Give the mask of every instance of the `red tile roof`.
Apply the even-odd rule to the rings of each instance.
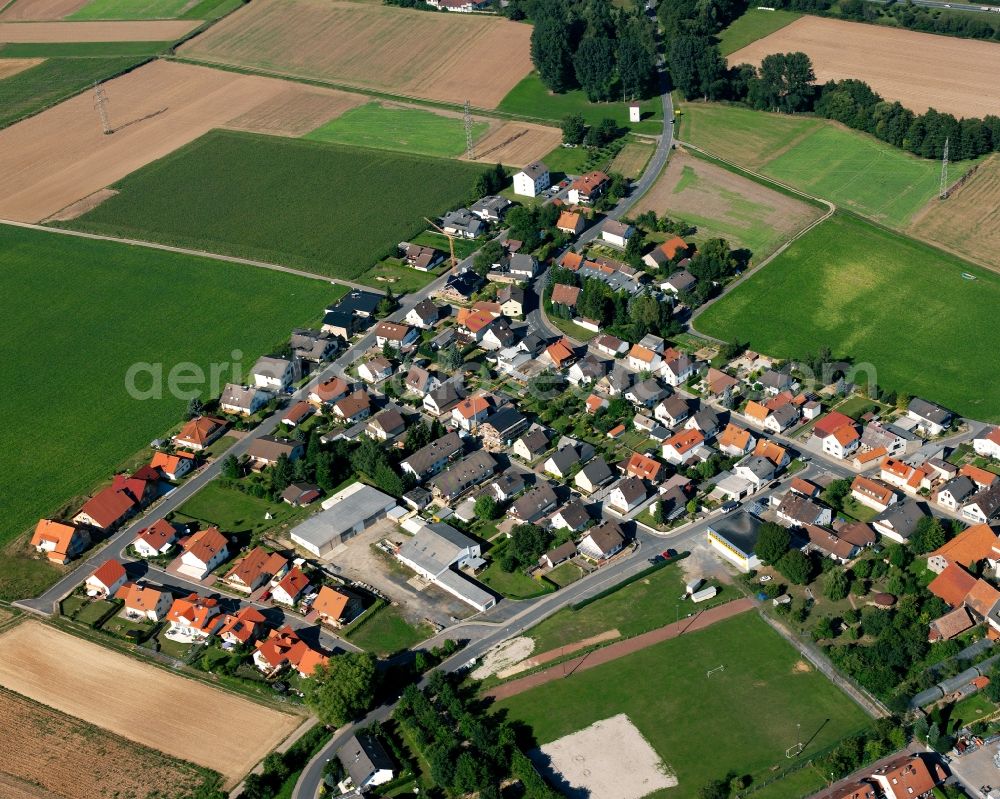
[[[123,489],[116,489],[109,487],[97,493],[82,506],[79,513],[84,513],[91,518],[98,527],[105,528],[112,526],[122,519],[137,503],[131,494]]]
[[[929,591],[952,607],[956,607],[963,604],[964,599],[976,584],[976,579],[960,566],[953,563],[947,566],[928,586]]]
[[[854,421],[849,417],[837,411],[831,411],[814,425],[813,429],[813,433],[816,437],[825,438],[839,429],[847,425],[854,426]]]
[[[112,559],[104,563],[100,566],[92,573],[91,577],[105,587],[110,587],[119,581],[127,577],[125,569],[119,561]]]
[[[184,549],[203,563],[208,563],[218,552],[227,547],[227,540],[217,527],[209,527],[194,534],[184,542]]]

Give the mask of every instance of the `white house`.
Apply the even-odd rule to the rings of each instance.
[[[973,444],[974,450],[978,455],[994,459],[1000,460],[1000,427],[996,427],[984,432],[982,436],[974,439]]]
[[[105,598],[113,596],[127,582],[127,575],[125,569],[119,561],[112,559],[99,566],[85,581],[85,589],[88,596],[94,597]]]
[[[674,357],[664,358],[660,371],[663,378],[668,385],[676,387],[688,380],[695,372],[695,363],[687,354],[680,353]]]
[[[372,358],[359,365],[358,370],[358,375],[367,382],[374,384],[386,379],[392,375],[392,363],[380,355]]]
[[[154,622],[158,622],[164,619],[171,607],[173,599],[169,591],[156,589],[132,583],[126,594],[124,604],[125,617],[134,620],[148,620]]]
[[[880,482],[859,475],[854,478],[851,487],[851,495],[858,502],[879,512],[885,511],[890,505],[895,503],[898,498],[892,488]]]
[[[132,542],[132,546],[141,557],[151,558],[167,554],[173,546],[177,538],[177,532],[173,525],[164,519],[159,519],[147,528],[141,530]]]
[[[953,416],[951,412],[941,406],[918,397],[914,397],[908,405],[907,414],[908,418],[917,422],[917,427],[931,436],[941,435],[950,426]]]
[[[389,346],[395,349],[405,348],[414,343],[418,337],[418,332],[417,328],[382,320],[375,326],[376,344],[380,347]]]
[[[968,503],[962,507],[961,514],[963,518],[973,523],[984,524],[996,520],[1000,514],[1000,481],[996,481],[991,487],[982,490],[972,496]]]
[[[194,534],[183,543],[184,551],[181,556],[181,564],[178,570],[187,576],[200,580],[204,579],[210,572],[229,557],[227,540],[217,527],[209,527]]]
[[[544,163],[537,161],[526,166],[513,176],[513,185],[514,193],[523,196],[535,197],[551,185],[551,178],[548,168]]]
[[[861,438],[856,428],[852,425],[844,425],[826,434],[822,439],[822,446],[823,452],[836,458],[843,459],[850,457],[859,447]]]
[[[271,595],[273,601],[294,608],[310,586],[309,577],[297,566],[288,571],[285,575],[272,590]]]
[[[579,543],[577,548],[580,554],[594,561],[606,560],[624,548],[626,540],[621,528],[615,523],[611,521],[605,521],[589,530]]]
[[[343,788],[340,793],[346,793],[352,788],[362,793],[367,793],[368,789],[391,781],[394,777],[393,762],[379,742],[374,736],[362,732],[352,736],[337,752],[337,756],[340,761],[347,776],[338,788]]]
[[[621,514],[626,514],[640,505],[647,497],[645,485],[641,479],[634,477],[626,477],[619,481],[613,488],[608,496],[608,503],[611,509]]]
[[[614,220],[607,220],[603,225],[601,231],[602,240],[616,247],[624,249],[627,245],[628,241],[633,235],[633,229],[630,225]]]
[[[265,406],[273,398],[273,394],[255,386],[251,387],[228,383],[223,391],[219,401],[219,409],[225,413],[244,415],[252,415]]]
[[[298,359],[289,359],[264,356],[257,361],[252,370],[251,375],[256,387],[278,392],[283,391],[301,377],[301,365]]]

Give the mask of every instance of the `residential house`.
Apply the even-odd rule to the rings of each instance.
[[[529,164],[513,176],[513,189],[515,194],[523,196],[534,197],[550,187],[551,181],[549,170],[543,162],[537,161]]]
[[[452,409],[451,417],[454,424],[461,429],[470,432],[476,430],[482,422],[486,420],[491,410],[491,404],[488,398],[481,393],[462,400]]]
[[[490,195],[478,200],[470,206],[470,212],[485,222],[496,223],[500,221],[505,213],[513,203],[504,196]]]
[[[860,446],[863,451],[873,451],[880,448],[884,449],[884,454],[890,456],[903,455],[911,445],[920,442],[918,438],[913,434],[894,425],[874,421],[866,425],[861,437]]]
[[[624,364],[616,362],[609,373],[605,377],[598,381],[595,387],[598,391],[608,396],[613,397],[621,396],[632,384],[633,374],[626,368]]]
[[[278,553],[270,551],[258,545],[235,564],[225,576],[224,581],[233,588],[248,593],[252,593],[273,579],[282,577],[289,568],[288,559]]]
[[[392,375],[393,369],[391,362],[382,355],[377,355],[361,363],[358,368],[358,373],[359,377],[369,383],[374,384],[386,379]]]
[[[422,398],[439,386],[440,382],[438,378],[427,370],[421,367],[415,365],[410,367],[405,378],[404,383],[406,391]]]
[[[317,486],[313,484],[305,482],[293,482],[286,487],[281,496],[282,501],[295,507],[304,507],[312,503],[322,495],[321,489]]]
[[[628,352],[629,348],[628,343],[621,340],[609,334],[602,334],[593,339],[591,345],[599,352],[611,358],[614,358],[623,355]]]
[[[686,354],[671,350],[664,354],[660,373],[667,384],[674,387],[679,386],[695,375],[696,363]]]
[[[403,434],[406,428],[406,423],[400,411],[394,407],[390,407],[383,410],[370,419],[366,427],[365,431],[368,436],[379,441],[390,441]]]
[[[278,463],[282,455],[292,463],[305,455],[305,446],[301,441],[273,436],[262,436],[253,440],[247,451],[247,456],[255,467],[260,468],[272,466]]]
[[[569,445],[561,447],[546,460],[543,465],[543,470],[547,473],[559,478],[568,478],[572,468],[581,461],[581,453],[576,447]]]
[[[974,494],[961,509],[962,518],[973,523],[984,524],[1000,518],[1000,480],[989,487]]]
[[[591,528],[578,544],[577,548],[579,553],[588,559],[599,562],[609,559],[624,548],[626,539],[621,527],[613,521],[606,520]]]
[[[220,615],[217,599],[202,597],[196,593],[191,593],[186,597],[173,600],[166,617],[169,627],[165,634],[169,639],[187,642],[198,642],[207,640],[219,629],[223,620]]]
[[[716,435],[719,430],[720,422],[720,416],[708,407],[701,407],[691,416],[687,420],[684,425],[686,429],[698,429],[708,439]]]
[[[370,397],[365,390],[357,390],[335,402],[333,406],[334,414],[348,424],[353,424],[366,418],[370,415],[371,407]]]
[[[777,509],[777,517],[790,525],[800,527],[816,526],[824,527],[832,523],[832,509],[814,501],[807,497],[792,491],[787,491]]]
[[[228,541],[218,528],[213,526],[204,529],[195,533],[182,542],[183,553],[180,558],[180,564],[178,571],[197,580],[202,580],[213,570],[229,557]]]
[[[73,518],[75,524],[84,525],[105,531],[113,530],[121,523],[132,516],[139,508],[139,504],[133,494],[123,488],[116,488],[110,485],[96,494],[87,501]]]
[[[256,387],[275,392],[283,392],[302,376],[301,369],[301,362],[297,359],[291,359],[263,356],[255,364],[251,371],[251,376]]]
[[[486,421],[480,425],[478,432],[482,438],[484,446],[491,451],[499,451],[509,446],[524,431],[528,428],[529,420],[514,407],[507,405],[487,417]]]
[[[1000,479],[997,475],[990,471],[983,469],[971,464],[965,464],[960,467],[959,471],[959,475],[968,477],[975,483],[978,489],[984,489],[991,486]]]
[[[562,211],[556,223],[556,228],[561,231],[569,234],[575,236],[579,235],[585,228],[586,222],[582,214],[568,211]]]
[[[556,529],[567,529],[574,533],[580,531],[590,523],[591,518],[583,504],[577,500],[572,500],[552,514],[550,522],[552,527]]]
[[[634,232],[632,226],[614,219],[605,220],[601,228],[601,238],[605,242],[619,248],[624,249],[627,245]]]
[[[729,456],[741,456],[747,454],[753,449],[756,439],[749,431],[730,422],[717,439],[717,443],[720,451]]]
[[[576,556],[577,552],[577,545],[572,541],[568,541],[555,548],[543,554],[539,561],[539,565],[543,568],[551,569],[564,562]]]
[[[876,533],[871,526],[862,522],[851,522],[851,523],[840,525],[837,529],[837,535],[842,539],[856,546],[860,549],[868,548],[874,545],[877,539]],[[897,505],[890,508],[890,511],[901,506]]]
[[[785,448],[778,444],[766,439],[762,439],[757,442],[752,454],[768,459],[773,465],[777,471],[787,466],[790,462],[790,456]]]
[[[374,316],[383,298],[382,294],[367,290],[353,289],[332,307],[327,307],[327,311],[338,309],[349,313],[361,319],[369,319]]]
[[[720,370],[713,367],[709,367],[703,382],[705,393],[711,398],[719,399],[725,397],[728,391],[731,395],[739,384],[739,380]]]
[[[666,440],[662,446],[662,457],[670,463],[677,465],[685,463],[694,458],[701,460],[707,459],[709,453],[704,445],[705,439],[704,435],[698,430],[682,429]]]
[[[879,478],[885,483],[910,494],[917,494],[923,491],[929,491],[931,484],[930,472],[920,467],[912,466],[902,461],[890,457],[886,457],[881,461]]]
[[[112,597],[124,586],[128,579],[125,569],[118,560],[110,559],[102,564],[90,575],[86,579],[84,585],[87,596],[103,599]]]
[[[158,519],[148,527],[141,530],[131,544],[140,557],[149,558],[161,556],[169,553],[177,539],[177,531],[172,524],[165,519]]]
[[[658,269],[663,267],[678,258],[686,255],[688,251],[688,245],[682,238],[675,236],[656,247],[649,253],[643,257],[643,262],[652,269]]]
[[[881,482],[858,475],[854,479],[851,485],[851,494],[854,499],[865,506],[881,512],[896,502],[898,498],[892,488]]]
[[[1000,460],[1000,427],[994,427],[984,432],[973,440],[973,448],[977,455],[994,459]]]
[[[921,518],[926,515],[920,504],[907,498],[903,500],[892,504],[872,520],[872,527],[881,535],[904,545],[914,533]]]
[[[131,620],[147,620],[153,622],[159,622],[165,618],[173,604],[173,599],[169,591],[156,589],[136,583],[128,584],[124,594],[124,615]]]
[[[442,383],[437,387],[429,391],[424,397],[422,403],[424,410],[436,416],[440,416],[451,411],[459,402],[465,398],[465,390],[458,381],[448,381]]]
[[[676,296],[681,296],[693,290],[697,283],[697,279],[686,269],[681,269],[674,272],[665,280],[660,283],[660,289]]]
[[[791,390],[795,382],[791,375],[784,371],[768,370],[761,375],[758,381],[762,385],[765,392],[771,396],[775,396],[785,391]]]
[[[802,478],[794,477],[789,486],[789,490],[806,497],[815,498],[820,495],[820,487],[811,481]]]
[[[496,298],[500,304],[501,312],[505,317],[512,318],[517,318],[522,316],[524,312],[525,292],[522,287],[515,285],[507,285],[500,289]]]
[[[349,738],[345,744],[338,749],[337,756],[348,778],[344,783],[344,788],[353,788],[362,794],[373,788],[391,781],[395,775],[393,762],[375,736],[364,732],[359,732]],[[472,3],[476,0],[453,0],[460,3]],[[442,5],[450,0],[435,0]]]
[[[532,462],[549,449],[549,439],[544,429],[540,427],[534,427],[515,441],[512,447],[512,454],[527,462]]]
[[[280,580],[273,588],[271,592],[272,601],[291,607],[296,607],[311,585],[309,577],[297,566],[293,566]]]
[[[443,259],[443,253],[433,248],[402,241],[398,246],[399,253],[409,267],[425,272],[429,271]]]
[[[327,311],[324,316],[321,325],[321,331],[340,339],[349,340],[355,333],[358,325],[356,317],[347,311],[337,309]]]
[[[824,556],[843,564],[857,556],[862,551],[860,547],[844,539],[825,527],[813,524],[809,524],[801,526],[808,540],[806,549],[820,552]]]
[[[267,621],[263,614],[254,607],[249,605],[243,607],[234,614],[227,614],[223,619],[222,625],[219,629],[217,634],[222,641],[233,646],[244,646],[258,639],[263,635]]]
[[[653,407],[671,394],[670,389],[666,388],[653,376],[633,385],[625,393],[625,398],[635,406],[648,408]]]
[[[935,501],[942,506],[954,512],[958,512],[961,507],[977,492],[977,487],[973,480],[967,476],[961,475],[950,480],[939,488],[934,495]]]
[[[962,605],[949,611],[937,619],[930,622],[928,640],[932,642],[951,639],[972,628],[976,623],[966,606]]]
[[[769,481],[773,479],[777,471],[775,464],[768,458],[752,453],[737,463],[733,470],[735,475],[742,478],[751,484],[753,491],[758,491]]]
[[[609,403],[608,399],[598,394],[591,394],[586,398],[584,405],[585,412],[589,415],[593,415],[604,409],[608,408],[610,403]]]
[[[203,451],[223,434],[228,424],[225,420],[206,416],[197,416],[186,423],[172,439],[174,446],[195,451]]]
[[[550,483],[544,482],[525,493],[515,501],[508,511],[508,515],[513,518],[525,523],[536,522],[558,506],[558,499]]]
[[[508,348],[516,342],[516,336],[507,319],[499,317],[489,322],[482,331],[482,336],[480,340],[481,349],[492,352]]]
[[[532,255],[524,253],[515,253],[504,257],[503,266],[506,272],[511,277],[520,281],[527,281],[533,278],[537,271],[538,267],[537,261]]]
[[[376,345],[380,347],[389,347],[396,350],[401,350],[415,343],[419,336],[418,329],[405,324],[399,324],[383,320],[377,323],[375,327]]]
[[[312,611],[318,613],[319,621],[324,624],[339,628],[349,621],[357,612],[357,602],[349,595],[324,584],[320,589],[312,604]]]
[[[607,373],[609,366],[608,362],[589,354],[572,365],[569,370],[567,378],[574,386],[588,386],[604,377]]]
[[[548,345],[539,359],[543,363],[553,366],[559,370],[566,368],[571,364],[575,357],[572,347],[565,338]]]
[[[608,175],[600,171],[594,170],[579,177],[572,182],[568,194],[568,200],[573,205],[590,205],[602,196],[610,185],[610,179]]]
[[[744,572],[748,572],[761,566],[761,562],[755,551],[762,523],[757,517],[745,511],[738,512],[713,519],[709,524],[707,536],[710,545],[720,554]]]
[[[171,481],[176,481],[187,475],[195,467],[195,457],[190,453],[184,452],[168,453],[156,450],[149,464],[151,468],[157,469],[164,478]]]
[[[496,468],[496,461],[486,450],[479,450],[469,455],[439,474],[430,479],[429,485],[434,495],[446,502],[450,502],[473,486],[482,482],[493,474]]]
[[[488,485],[486,490],[491,493],[498,502],[506,502],[512,499],[519,494],[525,489],[526,485],[523,473],[513,467],[504,472]]]
[[[837,428],[822,438],[822,446],[823,452],[836,458],[843,459],[850,457],[860,445],[860,435],[857,429],[852,423]]]
[[[296,427],[310,417],[316,409],[306,401],[302,400],[295,403],[285,410],[281,416],[281,422],[290,427]]]
[[[255,642],[256,649],[253,655],[254,664],[269,678],[276,676],[286,668],[292,667],[305,677],[311,676],[317,666],[327,661],[326,657],[312,649],[304,642],[292,628],[287,625],[279,630],[272,630],[266,640]]]
[[[434,326],[438,322],[440,315],[440,309],[431,299],[425,298],[408,311],[404,319],[407,325],[419,329],[428,329]]]
[[[445,214],[441,222],[441,228],[445,234],[467,239],[474,239],[483,234],[486,229],[482,221],[466,208],[459,208]]]
[[[275,394],[254,386],[252,387],[228,383],[223,391],[219,401],[219,407],[222,412],[245,416],[254,414],[268,404]]]
[[[294,358],[314,363],[321,363],[330,359],[339,347],[339,339],[334,335],[317,330],[307,329],[294,329],[288,342]]]
[[[674,428],[689,418],[690,414],[690,408],[687,399],[678,394],[674,394],[661,401],[655,408],[653,414],[656,419],[667,427]]]
[[[444,287],[440,290],[439,295],[445,299],[460,302],[467,302],[483,284],[483,279],[470,269],[466,269],[458,273],[449,274]]]
[[[915,799],[929,796],[937,784],[946,778],[940,766],[928,766],[919,754],[912,755],[906,754],[875,770],[869,777],[882,792],[886,799]]]
[[[966,567],[986,561],[991,571],[995,574],[1000,566],[1000,542],[997,530],[986,524],[976,524],[962,531],[954,538],[927,555],[927,568],[938,575],[952,562]]]
[[[420,482],[440,472],[449,462],[453,458],[463,451],[463,442],[456,432],[450,432],[424,446],[402,461],[400,465],[403,472],[407,472],[411,474]]]
[[[662,481],[665,475],[666,469],[663,464],[653,458],[635,451],[624,465],[624,473],[628,476],[634,477],[654,483],[658,483]]]
[[[960,565],[954,563],[949,565],[928,584],[928,590],[951,607],[962,606],[965,599],[976,584],[976,578]]]
[[[655,372],[659,370],[662,362],[661,354],[639,344],[635,344],[629,351],[627,358],[627,363],[629,367],[638,372]]]
[[[937,436],[945,432],[951,424],[954,415],[949,411],[941,406],[918,397],[914,397],[910,402],[907,408],[907,417],[917,422],[917,427],[928,435]]]
[[[555,283],[552,288],[551,301],[553,305],[561,305],[571,309],[575,309],[581,290],[579,287],[560,283]]]
[[[318,406],[328,405],[336,402],[347,395],[350,390],[349,384],[341,378],[337,377],[333,377],[326,380],[313,387],[308,396],[308,401]]]
[[[647,497],[646,487],[641,479],[632,476],[621,478],[608,495],[608,507],[620,514],[627,514],[644,502]]]

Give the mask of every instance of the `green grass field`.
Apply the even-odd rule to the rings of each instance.
[[[390,288],[398,295],[404,293],[411,293],[419,290],[436,279],[447,267],[447,258],[443,265],[436,267],[432,272],[425,272],[408,267],[400,259],[390,258],[376,264],[358,278],[357,281],[383,290]]]
[[[428,111],[410,108],[387,107],[377,101],[352,109],[303,137],[312,140],[448,158],[464,154],[466,147],[465,131],[462,119],[457,116],[445,116]],[[484,121],[473,124],[473,135],[478,138],[490,127]]]
[[[496,704],[494,708],[530,726],[539,744],[545,744],[621,712],[627,715],[678,778],[678,786],[648,795],[656,799],[694,799],[705,784],[730,770],[762,779],[772,766],[788,766],[785,751],[800,738],[808,744],[802,753],[806,757],[864,726],[867,716],[824,677],[801,661],[798,653],[753,613],[747,613],[682,637],[657,644],[626,657],[535,688]],[[726,668],[707,679],[706,671],[722,665]],[[822,787],[821,776],[811,788]]]
[[[408,622],[395,607],[387,606],[380,609],[369,619],[348,634],[349,640],[357,646],[382,656],[386,656],[407,649],[432,634],[431,629],[425,625],[416,626]]]
[[[181,522],[194,521],[217,526],[225,532],[249,534],[258,533],[301,518],[308,513],[308,509],[295,508],[285,503],[272,503],[264,499],[255,497],[241,491],[223,486],[217,482],[211,482],[186,501],[176,512],[174,518]],[[270,513],[270,520],[264,517]]]
[[[82,58],[64,58],[54,57],[0,81],[0,128],[5,127],[54,105],[92,86],[95,81],[102,81],[124,72],[146,60],[146,56],[132,55]],[[1,55],[9,57],[28,57],[17,49],[10,53],[5,47]],[[34,45],[22,49],[30,53]]]
[[[26,58],[30,57],[47,58],[89,58],[119,56],[155,55],[164,51],[173,44],[169,41],[154,42],[145,41],[141,42],[61,42],[39,43],[16,43],[0,44],[0,58]]]
[[[0,230],[0,294],[5,322],[0,340],[9,379],[1,403],[9,422],[0,431],[0,451],[18,454],[0,473],[0,493],[6,499],[0,543],[16,537],[43,515],[53,514],[112,475],[119,464],[181,420],[187,401],[165,394],[163,399],[136,400],[126,392],[126,372],[134,363],[162,364],[164,377],[177,364],[189,361],[206,369],[211,362],[233,362],[232,351],[241,350],[244,371],[258,355],[284,340],[290,328],[316,318],[326,303],[343,291],[338,287],[283,274],[117,244],[2,226]],[[12,589],[19,567],[5,574],[12,560],[0,557],[0,595]],[[141,377],[137,385],[147,389],[152,384]]]
[[[125,20],[180,19],[206,20],[214,19],[240,6],[240,0],[199,0],[192,4],[190,0],[92,0],[81,8],[66,18],[70,20]]]
[[[348,279],[357,277],[382,258],[396,254],[396,245],[427,227],[423,217],[434,217],[467,201],[482,167],[468,163],[276,137],[215,130],[114,185],[121,192],[66,226],[91,232],[143,239],[272,262]]]
[[[500,103],[497,110],[526,117],[557,122],[569,114],[581,113],[589,124],[596,124],[607,118],[613,118],[619,125],[641,133],[658,134],[662,132],[662,105],[658,97],[641,103],[642,122],[630,124],[627,104],[622,102],[591,103],[580,89],[560,94],[551,93],[544,85],[537,74],[533,72],[518,83]]]
[[[481,582],[492,590],[508,598],[515,599],[527,599],[550,593],[555,590],[552,585],[533,578],[520,572],[507,573],[502,570],[497,562],[493,562],[478,576]]]
[[[940,164],[932,160],[918,158],[868,136],[815,117],[801,117],[773,114],[717,104],[685,104],[681,137],[715,155],[768,176],[890,226],[905,227],[919,210],[938,193]],[[951,166],[956,178],[970,168],[974,162],[966,161]]]
[[[720,52],[725,56],[729,55],[757,40],[765,37],[784,27],[799,18],[801,14],[783,10],[768,11],[750,7],[746,12],[718,35]]]
[[[694,322],[699,331],[728,340],[748,341],[754,349],[781,357],[801,356],[828,345],[836,355],[874,364],[880,386],[925,397],[977,419],[1000,420],[1000,394],[992,358],[983,356],[1000,348],[1000,335],[996,323],[996,310],[1000,305],[1000,276],[994,273],[847,215],[838,215],[810,231],[765,268],[708,309]],[[976,276],[975,280],[962,279],[963,271]]]

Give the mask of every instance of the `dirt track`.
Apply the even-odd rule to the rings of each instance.
[[[76,11],[86,4],[89,0],[17,0],[0,14],[0,21],[43,21],[58,20]]]
[[[0,218],[30,222],[46,219],[67,206],[107,186],[209,131],[262,109],[272,109],[260,117],[272,120],[263,129],[272,133],[275,124],[272,104],[280,97],[286,102],[297,92],[328,98],[331,116],[357,102],[351,94],[290,84],[283,81],[164,61],[156,61],[105,84],[113,135],[103,135],[91,92],[85,92],[49,110],[0,131],[0,174],[6,177],[0,188]],[[296,122],[290,114],[284,125]]]
[[[142,41],[175,41],[203,23],[196,20],[158,20],[154,21],[122,21],[78,22],[45,21],[37,22],[14,22],[0,21],[0,43],[48,43]]]
[[[0,685],[58,710],[165,753],[221,772],[229,785],[234,785],[254,764],[299,725],[301,717],[276,711],[196,681],[183,678],[35,621],[25,622],[0,635]]]
[[[741,598],[704,611],[692,617],[610,645],[528,676],[502,684],[485,694],[490,697],[499,700],[517,695],[540,685],[568,676],[577,671],[584,671],[618,659],[656,644],[676,637],[682,634],[703,629],[715,623],[753,609],[754,603],[750,598]]]
[[[1000,83],[995,79],[1000,72],[1000,46],[994,43],[943,36],[811,16],[804,17],[728,56],[729,65],[748,63],[758,66],[765,55],[802,50],[810,56],[819,83],[833,79],[855,78],[864,80],[886,99],[898,101],[918,114],[930,107],[959,116],[981,116],[1000,113]]]

